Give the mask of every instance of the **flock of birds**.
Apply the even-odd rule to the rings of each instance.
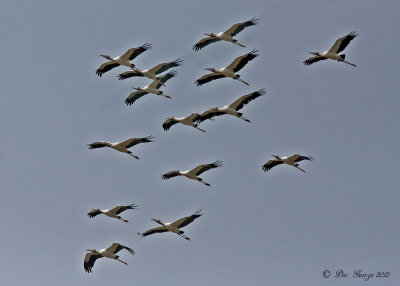
[[[125,66],[131,69],[118,75],[119,81],[135,77],[145,77],[153,80],[150,84],[142,88],[138,87],[133,87],[136,91],[132,92],[125,100],[126,105],[132,105],[137,100],[147,94],[154,94],[169,98],[160,88],[170,79],[177,75],[176,70],[163,73],[182,64],[183,60],[179,59],[159,64],[149,70],[139,70],[131,61],[147,50],[153,47],[147,43],[139,47],[130,49],[121,56],[113,58],[108,55],[99,55],[109,60],[101,65],[95,72],[100,77],[105,73],[118,66]],[[260,90],[244,95],[228,105],[221,107],[210,108],[202,113],[193,113],[185,117],[168,117],[162,125],[163,129],[167,131],[174,125],[178,123],[193,127],[202,132],[207,132],[197,126],[206,120],[213,120],[218,116],[228,114],[239,118],[250,123],[240,110],[251,101],[265,94],[265,88]],[[258,50],[253,50],[248,53],[238,57],[227,66],[219,69],[213,68],[205,68],[211,72],[204,75],[195,81],[196,86],[200,86],[211,81],[227,77],[240,81],[244,84],[249,85],[246,81],[242,80],[238,72],[251,61],[258,56]],[[244,29],[257,24],[259,19],[254,18],[248,21],[236,23],[227,30],[218,34],[206,33],[206,37],[197,42],[193,47],[193,51],[198,51],[210,44],[220,41],[227,41],[242,47],[246,47],[233,38]],[[316,52],[310,52],[313,56],[302,62],[307,66],[322,60],[330,59],[345,63],[356,67],[356,65],[345,60],[345,54],[340,54],[357,35],[356,31],[336,40],[333,46],[328,50],[322,53]],[[158,219],[151,219],[161,226],[137,234],[143,237],[156,233],[169,232],[175,233],[189,241],[190,240],[181,229],[191,223],[202,215],[200,208],[191,215],[181,218],[171,223],[165,223]],[[133,255],[135,254],[133,249],[118,243],[113,243],[109,248],[98,250],[89,248],[84,260],[84,268],[87,273],[91,272],[96,260],[103,257],[114,259],[122,263],[127,264],[116,255],[120,250],[125,249]],[[165,180],[178,176],[184,176],[189,179],[195,180],[207,186],[211,185],[198,176],[209,170],[223,166],[222,162],[218,160],[212,163],[199,165],[190,170],[183,171],[173,170],[164,174],[160,177]],[[138,159],[137,155],[132,154],[128,149],[138,144],[152,142],[153,136],[149,136],[141,138],[131,138],[121,142],[112,143],[103,141],[94,142],[88,145],[90,149],[109,147]],[[306,171],[299,166],[299,162],[306,160],[311,161],[315,160],[310,156],[304,156],[300,154],[296,154],[286,157],[281,157],[277,155],[272,155],[273,159],[266,162],[262,167],[262,171],[268,171],[278,165],[284,164],[295,167],[304,173]],[[126,222],[120,215],[124,211],[138,208],[136,204],[117,206],[109,210],[93,209],[87,214],[91,218],[101,214]]]

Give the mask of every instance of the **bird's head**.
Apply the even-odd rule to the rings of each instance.
[[[130,88],[138,91],[142,90],[141,89],[140,87],[132,87]]]
[[[204,35],[211,37],[216,37],[216,34],[212,33],[205,33]]]
[[[281,159],[279,155],[270,155],[273,157],[279,160]]]
[[[86,251],[95,253],[98,251],[95,249],[87,249]]]
[[[318,52],[309,52],[309,54],[317,56],[321,56],[322,55]]]
[[[175,118],[173,117],[167,117],[166,120],[173,120]]]
[[[165,225],[158,219],[150,219],[161,225]]]
[[[203,69],[205,70],[213,72],[216,72],[216,69],[214,68],[207,68]]]

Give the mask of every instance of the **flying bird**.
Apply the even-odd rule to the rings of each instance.
[[[235,74],[239,71],[250,61],[259,55],[255,53],[259,50],[252,50],[251,52],[244,55],[238,57],[229,65],[218,70],[214,68],[206,68],[205,70],[211,71],[212,73],[207,74],[203,76],[194,82],[199,86],[200,86],[213,80],[220,79],[220,78],[229,77],[242,82],[247,85],[250,85],[241,79],[239,74]]]
[[[178,123],[181,123],[188,126],[191,126],[203,132],[207,132],[204,130],[199,128],[197,123],[194,122],[199,121],[203,121],[201,117],[198,113],[193,113],[186,117],[179,117],[181,118],[174,117],[170,117],[166,118],[166,120],[163,124],[162,126],[165,131],[168,131],[171,126]]]
[[[118,255],[116,255],[120,250],[125,249],[131,253],[133,255],[135,254],[134,250],[128,247],[118,243],[113,243],[111,246],[105,249],[102,249],[98,251],[95,249],[89,249],[85,250],[90,252],[85,255],[84,262],[84,268],[87,273],[93,272],[92,271],[92,267],[93,267],[96,260],[103,257],[114,259],[123,263],[127,265],[127,263],[121,260],[120,260]]]
[[[190,238],[184,235],[184,231],[180,230],[180,228],[182,228],[191,223],[196,219],[202,215],[201,210],[202,209],[198,209],[195,213],[191,215],[177,220],[177,221],[170,223],[163,223],[161,220],[157,219],[150,219],[161,225],[160,227],[154,228],[147,231],[143,233],[137,233],[143,237],[156,233],[161,233],[170,231],[171,232],[175,233],[189,241],[190,241]]]
[[[196,122],[200,123],[208,119],[213,119],[213,117],[228,114],[235,116],[247,122],[250,122],[250,120],[244,117],[243,118],[243,113],[239,112],[237,112],[251,101],[261,96],[265,93],[265,89],[262,89],[257,91],[243,96],[238,99],[229,105],[227,105],[221,108],[215,107],[216,108],[211,108],[206,111],[199,116],[197,117]]]
[[[193,46],[193,50],[197,51],[212,43],[223,40],[226,41],[231,42],[238,45],[242,47],[246,47],[244,45],[239,43],[236,39],[233,39],[233,35],[234,36],[241,32],[244,28],[255,25],[258,23],[258,19],[254,18],[251,19],[251,20],[239,23],[237,23],[232,26],[227,30],[225,32],[221,32],[217,34],[211,33],[204,33],[206,34],[203,34],[209,36],[202,39]]]
[[[123,56],[113,58],[108,55],[99,55],[109,60],[108,62],[104,63],[96,70],[96,74],[101,77],[104,73],[120,65],[126,66],[131,68],[135,67],[135,65],[130,63],[130,60],[131,61],[139,55],[152,47],[151,44],[145,43],[145,44],[139,47],[130,49],[122,55]]]
[[[92,209],[87,215],[91,218],[92,218],[100,214],[103,214],[112,218],[115,218],[123,221],[128,223],[129,221],[125,219],[121,218],[121,216],[119,216],[119,214],[126,210],[131,209],[136,209],[138,206],[134,204],[130,204],[132,205],[124,206],[117,206],[110,210]]]
[[[353,39],[359,35],[354,31],[341,38],[337,39],[333,46],[328,50],[322,53],[322,54],[318,52],[312,52],[308,53],[314,55],[314,57],[309,58],[303,62],[306,65],[310,65],[314,63],[319,61],[328,59],[337,60],[337,61],[346,63],[355,67],[356,67],[356,65],[345,60],[345,54],[340,54],[339,56],[340,51],[341,53]]]
[[[275,159],[270,160],[264,164],[262,168],[264,172],[265,171],[269,171],[272,168],[278,165],[282,164],[286,164],[294,167],[302,171],[303,172],[305,172],[305,170],[299,167],[298,161],[299,162],[305,160],[314,161],[314,158],[310,156],[303,156],[297,153],[289,157],[281,157],[277,155],[272,155]]]
[[[178,59],[177,60],[170,62],[163,63],[159,64],[152,68],[147,70],[141,70],[135,67],[132,71],[129,71],[119,74],[119,80],[122,80],[133,77],[146,77],[153,80],[159,80],[158,76],[156,75],[164,72],[174,67],[176,67],[180,66],[183,61],[184,60]],[[165,86],[164,82],[161,84]]]
[[[155,138],[151,135],[143,138],[131,138],[122,142],[119,142],[111,143],[103,141],[99,141],[92,143],[88,145],[90,150],[99,148],[108,147],[112,148],[120,152],[126,153],[137,159],[139,159],[139,157],[135,155],[133,155],[131,151],[127,150],[129,148],[141,143],[154,142],[151,140]]]
[[[162,179],[167,180],[173,177],[180,176],[184,176],[190,179],[196,180],[207,186],[210,186],[210,184],[206,182],[204,182],[201,178],[197,177],[204,172],[214,168],[220,167],[222,166],[222,162],[218,160],[213,163],[209,164],[200,165],[191,170],[181,171],[177,170],[173,171],[171,171],[162,175]]]
[[[126,99],[125,102],[127,105],[131,105],[138,99],[149,93],[150,93],[163,96],[167,98],[172,98],[161,91],[159,89],[164,83],[177,74],[175,70],[172,71],[167,73],[161,76],[157,79],[153,81],[150,85],[148,85],[143,88],[137,87],[133,87],[136,91],[131,93]]]

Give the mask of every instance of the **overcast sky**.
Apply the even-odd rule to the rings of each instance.
[[[399,166],[400,155],[399,47],[400,2],[396,1],[315,1],[197,1],[195,5],[188,1],[4,1],[0,2],[1,52],[0,138],[1,244],[0,272],[2,285],[212,285],[400,285]],[[154,47],[133,60],[138,68],[145,69],[162,62],[183,58],[178,75],[161,88],[173,99],[148,94],[130,106],[123,104],[133,86],[145,86],[151,81],[141,78],[118,81],[116,76],[128,69],[121,66],[99,77],[94,72],[106,60],[98,55],[120,56],[129,48],[140,46],[148,41]],[[161,125],[167,116],[181,117],[213,107],[227,105],[241,96],[263,88],[268,92],[242,109],[251,124],[229,115],[200,125],[207,133],[179,124],[164,132]],[[239,72],[250,87],[231,79],[221,79],[197,88],[193,82],[205,73],[204,68],[224,66],[254,48],[261,54]],[[357,68],[328,59],[306,67],[302,63],[311,51],[325,51],[338,39],[352,31],[359,34],[345,50],[347,60],[356,64]],[[248,48],[225,42],[215,43],[197,52],[190,48],[208,32],[222,32],[233,24],[259,17],[259,25],[247,28],[235,37]],[[204,215],[184,229],[191,243],[172,233],[157,234],[143,238],[135,234],[157,226],[151,219],[156,218],[169,222],[191,214],[202,207]],[[122,250],[120,256],[129,266],[107,259],[98,260],[89,275],[83,270],[83,259],[87,248],[105,249],[115,241],[135,249],[136,256]],[[154,143],[142,144],[131,149],[140,160],[107,148],[88,151],[87,144],[101,140],[114,142],[149,135],[155,136]],[[201,175],[212,187],[179,177],[164,182],[159,175],[171,170],[185,170],[217,160],[223,161],[224,166]],[[315,157],[315,162],[300,162],[306,173],[289,166],[279,166],[265,173],[260,168],[274,154],[288,156],[295,153]],[[106,209],[134,203],[141,207],[123,213],[129,224],[102,216],[91,219],[85,214],[92,208]],[[390,272],[389,278],[372,278],[367,282],[351,277],[356,269],[365,273]],[[349,277],[333,278],[336,270],[343,270]],[[331,278],[322,277],[323,270],[331,270]]]

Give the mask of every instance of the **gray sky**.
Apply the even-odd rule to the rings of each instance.
[[[140,285],[344,285],[400,285],[399,215],[400,101],[396,85],[399,79],[399,19],[400,5],[398,1],[200,1],[194,5],[187,1],[140,1],[38,1],[4,1],[0,3],[1,42],[0,150],[1,228],[2,258],[0,262],[1,281],[5,285],[102,285],[128,283]],[[185,60],[177,75],[162,88],[172,99],[147,95],[128,108],[124,103],[133,86],[146,86],[150,80],[136,78],[118,82],[116,75],[127,69],[121,66],[97,78],[95,71],[104,60],[99,54],[122,55],[128,48],[140,46],[146,42],[153,44],[153,50],[144,53],[133,62],[140,68],[149,68],[159,63],[180,58]],[[207,133],[182,125],[173,126],[167,133],[160,126],[167,116],[184,116],[216,106],[223,106],[243,95],[266,87],[267,94],[242,109],[251,124],[228,115],[200,125]],[[227,78],[198,87],[192,83],[206,72],[202,68],[223,66],[253,49],[259,49],[260,56],[248,64],[240,73],[250,86]],[[357,68],[333,61],[323,61],[308,67],[302,64],[310,51],[325,51],[339,38],[354,30],[360,34],[345,50],[348,61],[358,64]],[[213,44],[198,52],[190,50],[204,32],[222,32],[233,24],[258,17],[260,24],[246,29],[236,37],[247,49],[225,42]],[[137,234],[157,225],[150,218],[171,221],[193,213],[199,207],[206,214],[184,229],[191,242],[169,233],[140,238]],[[113,242],[119,242],[135,249],[137,255],[120,252],[128,266],[106,259],[97,261],[90,275],[82,268],[86,248],[106,248]],[[86,145],[96,140],[117,141],[150,135],[155,136],[155,142],[133,147],[140,160],[109,149],[89,151]],[[225,165],[202,175],[211,187],[184,178],[162,181],[159,174],[175,169],[184,170],[220,159]],[[273,154],[290,155],[296,152],[315,157],[315,163],[301,162],[307,173],[281,165],[264,174],[260,168]],[[140,204],[139,209],[123,213],[129,224],[100,216],[90,220],[85,214],[92,208],[111,208],[118,204]],[[350,277],[356,269],[365,273],[390,272],[390,278],[375,278],[368,282],[353,278],[322,278],[324,269],[334,272],[342,268]]]

